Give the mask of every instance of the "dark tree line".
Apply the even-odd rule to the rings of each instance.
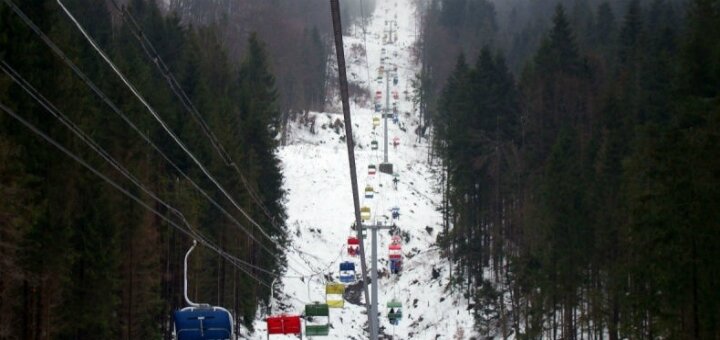
[[[185,306],[182,297],[182,262],[191,240],[29,131],[4,112],[0,114],[0,318],[0,339],[169,339],[171,310]],[[251,217],[282,244],[285,237],[282,176],[275,150],[281,120],[279,96],[264,43],[251,33],[240,61],[231,60],[216,30],[209,28],[187,28],[175,14],[164,16],[152,1],[132,0],[127,6],[203,117],[267,210],[259,207],[236,172],[218,155],[201,129],[176,96],[110,4],[91,0],[77,0],[64,2],[167,123]],[[229,220],[107,106],[4,3],[0,3],[0,57],[139,179],[141,183],[182,212],[187,221],[231,255],[275,273],[282,271],[282,250],[265,238],[225,199],[89,46],[53,0],[14,1],[114,103],[184,171],[263,243],[257,244]],[[269,289],[206,248],[200,247],[190,259],[190,299],[226,307],[234,313],[238,324],[251,325],[258,306],[268,299]],[[0,101],[171,220],[179,222],[176,216],[130,183],[63,126],[8,77],[0,73]],[[272,278],[259,270],[249,271],[269,285]],[[278,228],[270,228],[271,217]]]
[[[245,42],[250,32],[256,32],[262,40],[266,42],[268,50],[273,57],[271,62],[272,68],[277,77],[280,110],[292,114],[310,111],[323,111],[329,86],[328,79],[336,74],[328,71],[328,62],[332,52],[331,27],[328,2],[324,0],[281,0],[277,1],[255,0],[214,1],[200,0],[170,0],[170,10],[177,12],[184,21],[195,24],[216,26],[218,34],[232,57],[243,56],[246,47]],[[375,0],[347,1],[340,7],[344,30],[350,28],[352,23],[360,22],[362,14],[369,16],[375,8]]]
[[[453,262],[453,286],[460,288],[473,304],[479,332],[488,335],[515,335],[524,339],[547,338],[720,339],[720,246],[720,210],[716,209],[720,196],[720,3],[716,0],[693,0],[682,6],[662,0],[643,2],[632,0],[619,13],[608,3],[600,3],[595,9],[567,11],[561,4],[556,7],[550,27],[528,57],[520,76],[514,77],[502,53],[485,46],[471,63],[454,43],[449,49],[460,53],[446,80],[434,78],[443,88],[430,102],[435,150],[444,168],[445,228],[438,241]],[[427,15],[440,17],[453,6],[440,6]],[[434,44],[430,34],[436,29],[425,27],[424,45]],[[437,69],[432,59],[426,59],[428,70]]]

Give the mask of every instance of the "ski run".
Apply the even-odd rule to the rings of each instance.
[[[349,27],[350,36],[343,37],[349,83],[365,88],[371,95],[366,99],[351,95],[351,109],[361,206],[371,207],[372,221],[397,224],[402,240],[402,270],[399,275],[390,274],[388,255],[391,236],[387,230],[378,232],[380,338],[392,339],[469,339],[473,334],[474,319],[467,307],[469,302],[460,292],[449,289],[450,265],[435,244],[438,233],[442,230],[440,172],[428,162],[429,141],[425,138],[419,141],[415,132],[419,124],[419,113],[412,101],[413,90],[410,82],[419,71],[420,64],[412,54],[418,28],[416,3],[412,0],[387,0],[378,3],[374,12],[367,16],[367,29],[365,37],[361,25]],[[307,117],[289,123],[287,142],[279,151],[285,179],[287,221],[290,244],[287,251],[288,267],[282,281],[275,284],[272,314],[298,315],[303,313],[306,303],[326,302],[326,283],[339,283],[339,266],[342,261],[353,261],[360,279],[359,257],[348,256],[348,237],[356,234],[351,228],[354,218],[347,152],[339,94],[327,112],[310,112]],[[344,308],[330,308],[329,321],[318,317],[317,323],[330,322],[329,339],[367,339],[367,314],[363,305],[362,284],[358,282],[346,286]],[[374,175],[368,175],[368,165],[378,166],[383,160],[383,125],[374,126],[373,118],[382,116],[375,112],[375,103],[379,102],[384,110],[388,94],[390,103],[397,102],[398,124],[388,119],[388,158],[398,176],[397,190],[393,188],[393,176],[379,171]],[[254,334],[238,334],[243,338],[266,339],[267,335],[266,319],[269,310],[261,309],[257,315]],[[396,326],[390,323],[386,303],[397,299],[402,305],[402,318]],[[364,192],[368,185],[374,190],[373,198],[366,198]],[[391,214],[392,207],[399,208],[400,218],[393,220]],[[366,239],[367,262],[370,269],[370,240]],[[271,335],[270,339],[292,339],[298,336]],[[378,141],[379,147],[373,151],[372,141]],[[390,93],[386,91],[386,77],[389,81]],[[367,60],[362,51],[367,46]],[[392,84],[396,73],[398,84]],[[382,66],[384,75],[378,80]],[[400,142],[394,148],[393,140]]]

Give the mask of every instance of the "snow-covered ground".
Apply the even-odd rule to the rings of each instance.
[[[436,170],[427,162],[428,140],[418,142],[415,132],[419,119],[411,101],[412,89],[409,83],[419,69],[411,54],[416,32],[416,12],[413,0],[379,0],[376,9],[370,18],[367,34],[368,71],[364,56],[352,52],[352,45],[364,46],[362,29],[353,26],[351,35],[344,38],[349,80],[368,89],[371,94],[370,101],[353,103],[351,108],[353,129],[357,146],[355,151],[362,204],[370,207],[375,219],[384,220],[393,206],[399,206],[401,215],[396,222],[403,236],[403,272],[399,275],[389,275],[387,255],[391,237],[387,231],[379,232],[379,305],[381,333],[385,338],[406,339],[469,339],[473,333],[473,317],[467,309],[467,300],[459,294],[450,293],[448,287],[449,265],[434,244],[441,227],[441,215],[437,208],[441,201]],[[273,314],[302,314],[305,303],[313,301],[325,302],[325,283],[333,281],[338,283],[339,263],[348,260],[355,262],[360,273],[359,259],[348,256],[346,248],[347,238],[355,233],[350,228],[354,218],[347,153],[343,129],[334,129],[333,124],[338,120],[343,121],[342,112],[309,113],[316,118],[314,133],[298,121],[292,124],[288,138],[288,145],[280,148],[279,153],[283,165],[291,246],[287,253],[288,269],[284,278],[277,284]],[[386,94],[385,76],[380,84],[376,80],[382,57],[387,57],[383,65],[388,70],[398,67],[398,84],[394,87],[390,77],[390,89],[399,93],[398,106],[401,124],[395,125],[389,120],[389,140],[398,137],[401,141],[397,148],[389,147],[389,160],[400,177],[397,190],[393,189],[392,176],[380,173],[369,177],[367,170],[369,164],[379,164],[382,160],[382,125],[373,129],[372,118],[379,115],[374,112],[373,104],[376,91],[381,91],[383,107]],[[364,306],[345,301],[344,309],[330,309],[330,339],[367,339],[367,318]],[[403,303],[403,318],[396,327],[389,323],[385,304],[394,298]],[[243,336],[258,339],[266,339],[265,314],[259,312],[255,325],[256,333]],[[384,31],[393,24],[392,19],[396,22],[397,42],[383,45]],[[376,192],[372,199],[362,198],[365,185],[371,185]],[[375,138],[380,144],[379,150],[371,150],[370,144]],[[294,336],[272,336],[271,339],[292,339]],[[349,288],[346,298],[353,300]],[[369,260],[369,241],[366,245]],[[361,286],[356,284],[355,295]],[[338,103],[329,107],[341,107]]]

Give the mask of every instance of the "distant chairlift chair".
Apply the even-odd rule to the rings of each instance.
[[[377,172],[377,167],[374,165],[372,164],[368,166],[368,175],[375,175]]]
[[[402,319],[402,305],[398,300],[394,299],[387,303],[387,308],[389,309],[388,316],[389,322],[393,325],[398,325],[400,320]]]
[[[355,282],[356,278],[355,263],[348,261],[340,263],[340,272],[339,279],[340,277],[340,282],[348,284]]]
[[[313,304],[309,304],[305,306],[305,334],[308,336],[328,336],[329,334],[330,323],[329,320],[329,306],[326,304],[315,303]],[[326,323],[319,323],[313,319],[317,318],[325,318]],[[309,324],[310,321],[313,321],[313,324]]]
[[[326,285],[326,302],[329,308],[344,308],[344,300],[343,295],[345,291],[345,286],[340,283],[330,283]]]
[[[399,219],[400,215],[400,208],[396,206],[391,208],[391,214],[393,219]]]
[[[362,221],[366,221],[370,220],[371,216],[371,210],[369,207],[365,206],[361,208],[361,219]]]
[[[367,199],[372,199],[374,196],[374,191],[373,187],[368,185],[368,186],[365,187],[364,193],[364,197]]]
[[[359,240],[358,238],[354,236],[349,236],[348,239],[347,250],[348,248],[348,255],[354,257],[358,255],[359,249]]]
[[[392,274],[399,274],[402,269],[402,252],[400,244],[391,244],[389,247],[389,252],[390,270]]]

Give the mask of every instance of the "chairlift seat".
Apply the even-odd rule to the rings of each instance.
[[[355,280],[355,276],[354,272],[341,272],[339,276],[340,282],[345,283],[353,283]]]
[[[361,210],[361,220],[366,221],[370,219],[371,217],[371,211],[369,207],[362,207]]]
[[[328,336],[329,334],[329,325],[306,325],[305,328],[305,335],[308,336]]]
[[[316,303],[312,304],[305,305],[305,316],[313,317],[317,316],[322,317],[328,317],[329,315],[329,308],[327,304]]]
[[[196,340],[225,339],[229,340],[233,338],[233,321],[230,313],[225,308],[219,307],[186,307],[180,310],[175,311],[173,316],[176,336],[178,340]]]
[[[278,334],[301,334],[302,330],[300,316],[298,315],[279,315],[277,316],[269,316],[266,320],[267,326],[267,330],[269,335]]]

